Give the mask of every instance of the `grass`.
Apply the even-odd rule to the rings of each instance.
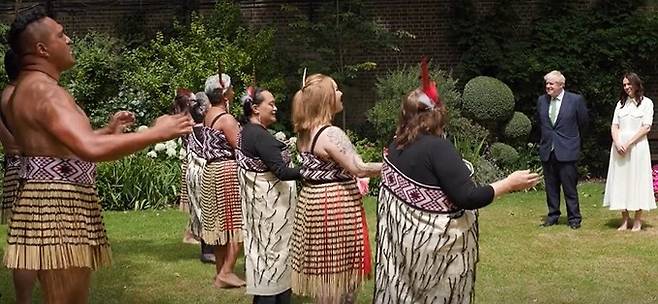
[[[658,273],[658,244],[657,240],[658,212],[647,213],[644,231],[637,233],[616,231],[620,215],[600,207],[603,185],[598,183],[584,183],[579,188],[584,227],[576,231],[569,229],[563,216],[559,225],[547,228],[537,227],[546,211],[544,192],[519,193],[503,197],[481,211],[480,219],[481,241],[480,262],[477,270],[476,303],[658,303],[658,285],[652,277]],[[243,294],[243,290],[218,290],[210,287],[214,271],[212,266],[198,262],[198,246],[180,243],[186,215],[176,210],[105,213],[106,225],[113,248],[114,266],[95,272],[90,303],[229,303],[234,304],[251,303],[251,298]],[[14,297],[9,270],[0,268],[0,303],[12,303]],[[368,199],[366,203],[371,239],[374,246],[375,214],[375,199]],[[371,303],[373,282],[369,281],[360,293],[358,303]],[[6,244],[6,225],[0,228],[0,244]],[[294,303],[311,303],[308,299],[297,298]],[[240,259],[237,269],[244,267]]]

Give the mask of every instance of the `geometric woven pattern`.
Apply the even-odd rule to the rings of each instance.
[[[182,137],[182,141],[183,145],[186,149],[187,153],[193,152],[197,155],[202,156],[203,155],[204,143],[203,145],[204,140],[203,125],[199,124],[193,127],[193,132]]]
[[[322,182],[345,181],[352,179],[354,179],[354,176],[340,166],[335,162],[322,160],[310,152],[301,152],[302,163],[301,166],[302,168],[301,173],[304,179],[308,181]]]
[[[79,184],[93,185],[95,183],[96,167],[94,163],[84,161],[76,159],[66,159],[54,157],[42,156],[21,156],[21,168],[19,174],[20,178],[26,180],[37,180],[41,181],[56,180],[66,181]]]
[[[232,159],[235,159],[234,154],[234,149],[230,146],[224,133],[218,130],[204,126],[203,129],[204,136],[203,147],[203,154],[205,159],[210,162],[213,161],[220,161]]]
[[[4,172],[5,171],[9,170],[7,169],[13,167],[18,167],[20,164],[20,157],[16,155],[5,155],[3,165]]]
[[[460,209],[451,202],[441,188],[437,186],[424,185],[414,181],[397,170],[385,157],[382,169],[382,185],[387,188],[402,201],[411,207],[425,211],[436,213],[451,213]]]

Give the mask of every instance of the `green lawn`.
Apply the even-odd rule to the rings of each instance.
[[[481,211],[481,248],[476,287],[476,303],[658,303],[658,286],[652,275],[658,275],[658,228],[658,212],[652,212],[646,218],[645,228],[641,233],[618,232],[614,229],[619,224],[618,215],[600,207],[603,185],[587,183],[579,187],[584,227],[576,231],[569,229],[564,218],[559,222],[563,225],[546,228],[537,227],[546,211],[544,192],[518,193],[501,199]],[[91,303],[251,303],[251,298],[244,295],[242,290],[218,290],[210,287],[214,271],[212,266],[198,262],[198,247],[181,243],[181,234],[186,222],[186,215],[176,210],[136,212],[106,212],[105,219],[113,248],[114,266],[97,272],[93,278]],[[0,303],[13,303],[13,292],[9,272],[3,267],[0,271]],[[375,226],[374,199],[366,200],[373,243]],[[370,303],[372,296],[372,280],[361,291],[358,303]],[[0,229],[0,245],[5,243],[6,229],[3,225]],[[297,299],[296,303],[311,303],[306,299]],[[241,260],[237,268],[244,267]]]

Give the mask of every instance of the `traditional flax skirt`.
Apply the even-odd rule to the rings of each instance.
[[[305,183],[299,195],[291,244],[292,253],[291,262],[292,270],[292,289],[295,294],[325,299],[338,299],[356,290],[369,275],[371,266],[367,224],[359,190],[355,180],[314,184]]]
[[[0,224],[6,224],[11,216],[11,210],[19,183],[19,179],[18,174],[20,166],[19,157],[14,155],[5,155],[4,166],[4,175],[2,189],[2,200],[0,203]]]
[[[256,172],[247,170],[240,167],[238,177],[239,177],[242,202],[244,241],[246,288],[246,294],[269,296],[281,293],[291,288],[291,270],[289,265],[290,243],[294,219],[294,212],[297,198],[296,185],[294,181],[281,181],[270,172]]]
[[[74,267],[82,267],[94,269],[111,264],[111,254],[101,213],[101,208],[94,184],[95,169],[94,164],[78,160],[43,157],[23,157],[20,165],[28,167],[20,170],[21,181],[10,221],[4,263],[8,268],[27,270],[43,270],[64,269]]]
[[[432,213],[412,207],[401,200],[386,187],[381,187],[377,210],[378,214],[375,291],[373,303],[383,304],[404,303],[458,303],[463,304],[470,303],[474,300],[475,266],[478,260],[478,224],[476,211],[460,211],[450,214]]]
[[[242,219],[241,200],[239,190],[239,184],[237,174],[237,165],[235,160],[225,160],[207,163],[203,171],[202,182],[201,200],[202,216],[202,237],[205,243],[212,245],[225,245],[229,240],[232,242],[242,242],[243,237],[242,230]]]
[[[185,163],[185,182],[182,188],[186,189],[188,204],[188,209],[190,217],[188,223],[189,228],[196,239],[202,239],[202,207],[201,209],[202,178],[204,170],[207,161],[194,152],[188,152]]]

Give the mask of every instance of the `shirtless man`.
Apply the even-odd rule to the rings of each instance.
[[[88,118],[69,93],[58,84],[60,74],[74,65],[74,59],[70,45],[71,41],[59,23],[36,10],[17,17],[10,29],[9,40],[12,49],[19,56],[21,69],[14,94],[2,111],[7,114],[7,126],[14,136],[21,152],[20,189],[14,204],[4,262],[14,272],[36,272],[41,285],[46,303],[88,303],[91,270],[111,263],[110,250],[101,214],[101,209],[95,189],[95,162],[115,160],[158,142],[178,137],[190,133],[194,123],[185,115],[165,115],[156,119],[152,127],[141,133],[121,134],[123,128],[135,120],[130,112],[120,112],[114,115],[106,128],[93,131]],[[16,286],[18,295],[24,286]]]
[[[0,113],[0,142],[2,145],[4,153],[4,161],[3,166],[4,170],[4,174],[2,190],[2,198],[0,202],[0,224],[6,224],[11,214],[11,209],[14,198],[15,192],[18,186],[18,160],[19,150],[14,140],[13,135],[9,132],[5,126],[3,113]],[[4,67],[10,83],[5,87],[0,96],[0,107],[7,104],[15,89],[15,85],[19,70],[18,59],[11,49],[6,51],[4,58]]]

